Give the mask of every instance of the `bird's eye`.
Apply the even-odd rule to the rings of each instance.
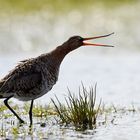
[[[83,41],[83,38],[81,37],[77,38],[80,40],[78,41]]]

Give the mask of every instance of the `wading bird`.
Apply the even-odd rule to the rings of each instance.
[[[100,36],[87,38],[83,38],[79,36],[74,36],[70,38],[65,42],[49,53],[43,54],[35,58],[28,59],[26,60],[20,61],[20,63],[2,79],[0,81],[0,98],[5,98],[4,103],[7,107],[17,118],[20,122],[20,123],[24,123],[24,122],[17,114],[8,104],[8,100],[13,97],[18,99],[22,101],[27,101],[31,100],[31,103],[29,112],[30,126],[32,126],[32,112],[33,104],[34,100],[42,96],[52,89],[53,86],[56,82],[58,78],[59,70],[60,65],[65,56],[70,52],[80,47],[81,46],[95,46],[112,47],[114,47],[110,45],[96,44],[86,42],[86,40],[88,40],[106,37],[112,35],[113,33],[109,34]]]

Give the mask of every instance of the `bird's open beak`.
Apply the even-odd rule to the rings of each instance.
[[[114,32],[112,33],[105,35],[93,37],[87,38],[83,38],[83,46],[89,45],[87,46],[91,45],[89,46],[97,46],[110,47],[115,47],[111,45],[99,44],[97,44],[86,42],[86,40],[96,39],[110,36],[110,35],[114,34]]]

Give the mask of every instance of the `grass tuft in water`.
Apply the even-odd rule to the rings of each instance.
[[[96,84],[94,88],[92,86],[88,91],[82,83],[82,88],[79,87],[79,92],[78,97],[74,94],[68,89],[68,91],[69,93],[67,98],[65,98],[66,104],[67,105],[63,105],[56,96],[57,104],[52,98],[52,101],[55,107],[56,111],[58,114],[60,118],[61,123],[66,124],[66,125],[70,124],[74,125],[75,129],[82,131],[80,130],[92,129],[96,127],[97,122],[97,118],[99,113],[101,103],[101,99],[97,107],[96,106]]]

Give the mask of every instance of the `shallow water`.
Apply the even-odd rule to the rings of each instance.
[[[41,139],[49,139],[53,140],[57,139],[62,140],[62,139],[71,140],[81,140],[79,139],[87,140],[91,139],[100,140],[105,140],[103,139],[112,140],[130,140],[132,139],[139,140],[140,132],[139,134],[140,124],[139,116],[139,112],[138,110],[135,112],[128,112],[126,111],[122,112],[120,111],[116,113],[109,113],[106,118],[106,123],[104,124],[97,125],[96,129],[92,130],[88,130],[83,132],[77,131],[72,127],[68,127],[60,126],[58,124],[54,118],[58,118],[56,116],[52,116],[45,118],[40,118],[34,117],[34,124],[32,129],[29,129],[28,125],[24,124],[23,126],[19,126],[17,122],[14,117],[12,117],[8,119],[0,119],[2,120],[2,124],[0,124],[1,130],[0,134],[2,135],[1,138],[16,139],[20,140],[21,139],[36,139],[34,140]],[[98,122],[103,122],[105,117],[101,116],[100,116],[98,120]],[[24,118],[24,120],[28,120],[28,116],[23,116],[22,114],[22,118]],[[42,127],[41,126],[44,122],[46,126]],[[114,119],[113,123],[112,124],[112,119]],[[2,132],[3,129],[3,134]]]

